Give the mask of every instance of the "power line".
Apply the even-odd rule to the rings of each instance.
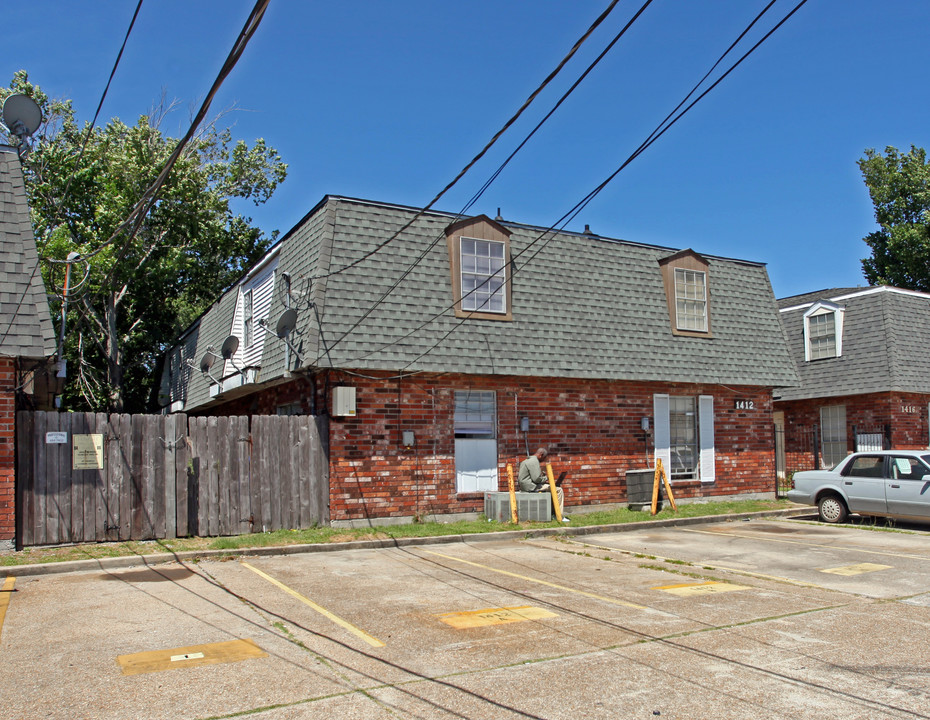
[[[721,56],[685,98],[652,132],[620,166],[575,205],[541,233],[513,258],[512,262],[526,254],[546,236],[553,235],[531,254],[523,265],[529,264],[553,238],[555,233],[561,230],[583,210],[627,166],[663,135],[702,99],[718,85],[805,4],[808,0],[802,0],[705,90],[681,111],[675,114],[696,91],[749,31],[778,0],[771,0]],[[423,329],[456,307],[458,303],[453,303],[400,338],[355,359],[363,359],[399,343]],[[423,352],[404,366],[400,371],[405,371],[440,345],[469,319],[470,315],[458,320],[450,330]],[[518,269],[513,268],[506,281],[511,282]],[[489,277],[471,292],[475,292],[489,281]]]
[[[530,97],[518,112],[465,169],[425,207],[415,213],[413,217],[387,239],[372,250],[354,261],[336,270],[314,278],[326,278],[345,271],[356,266],[382,249],[408,229],[428,210],[463,176],[517,118],[533,99],[564,65],[580,46],[616,5],[616,1],[609,6],[575,45],[569,54]],[[560,98],[544,117],[512,152],[480,189],[466,204],[457,216],[462,217],[479,199],[513,158],[601,61],[653,1],[647,0],[615,36],[602,52],[588,66],[580,76]],[[429,244],[423,250],[396,280],[363,315],[330,346],[328,350],[337,345],[363,322],[400,284],[411,273],[442,238],[441,233]]]
[[[578,40],[569,52],[556,67],[528,97],[517,111],[491,139],[473,159],[426,205],[416,213],[414,217],[388,238],[373,249],[354,261],[336,270],[312,277],[311,279],[324,279],[348,270],[356,266],[388,245],[425,213],[431,209],[486,153],[497,141],[517,120],[541,92],[546,88],[594,31],[606,18],[620,0],[612,0],[610,4]],[[648,0],[647,5],[652,1]]]
[[[56,219],[60,216],[62,207],[76,173],[88,141],[95,125],[111,84],[121,60],[125,48],[141,8],[143,0],[139,0],[110,73],[109,77],[98,104],[94,117],[83,142],[74,166],[52,219]],[[22,295],[0,340],[0,346],[7,336],[37,273],[41,259],[40,257],[32,272]]]

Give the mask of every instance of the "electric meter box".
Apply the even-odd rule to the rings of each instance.
[[[356,388],[349,386],[337,386],[333,388],[333,416],[356,417]]]

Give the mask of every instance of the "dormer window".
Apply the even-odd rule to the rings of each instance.
[[[510,231],[486,216],[479,216],[455,223],[446,229],[455,311],[457,317],[496,320],[511,320],[510,243]]]
[[[675,296],[676,302],[676,325],[678,330],[702,332],[707,332],[707,310],[706,273],[679,268],[675,268],[674,273]]]
[[[811,361],[838,357],[842,356],[842,337],[844,309],[834,303],[820,302],[812,306],[804,315],[805,361]]]
[[[699,337],[711,337],[711,318],[709,284],[709,263],[701,256],[690,250],[684,250],[659,260],[667,301],[672,333],[676,335]]]
[[[462,293],[461,306],[463,310],[502,313],[506,312],[506,296],[504,292],[505,274],[505,244],[500,242],[463,237],[460,240],[461,266],[461,285]]]

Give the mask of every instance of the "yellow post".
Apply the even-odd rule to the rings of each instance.
[[[671,489],[668,477],[660,459],[656,457],[656,467],[652,500],[651,515],[657,514],[657,506],[659,490],[660,477],[665,488],[668,498],[673,510],[677,512],[677,507]]]
[[[673,510],[677,512],[677,506],[674,499],[671,489],[669,480],[664,468],[661,465],[661,460],[659,460],[659,466],[662,472],[662,477],[664,485],[668,498]]]
[[[513,470],[512,466],[508,462],[507,466],[508,480],[510,498],[511,518],[512,523],[516,524],[518,520],[517,506],[515,494],[515,486]]]
[[[661,459],[656,458],[656,466],[654,478],[654,482],[651,507],[651,515],[657,515],[657,507],[660,485],[660,477],[664,472],[662,465]]]
[[[547,463],[546,468],[550,491],[555,512],[556,518],[559,522],[562,522],[562,516],[561,505],[558,499],[558,494],[551,463]]]

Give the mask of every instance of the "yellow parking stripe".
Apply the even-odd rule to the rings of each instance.
[[[5,616],[15,584],[15,577],[9,575],[5,580],[2,589],[0,589],[0,639],[2,639],[2,632]]]
[[[705,561],[695,561],[693,564],[714,570],[729,572],[745,576],[781,582],[798,586],[818,589],[829,590],[829,588],[816,584],[779,576],[770,575],[766,574],[709,563]],[[608,551],[621,553],[632,556],[641,556],[642,552],[636,552],[616,547],[585,542],[571,541],[583,546]],[[649,557],[664,561],[679,560],[676,558],[669,558],[661,556],[650,555]]]
[[[678,528],[685,532],[717,536],[739,537],[739,538],[772,542],[830,549],[835,550],[851,550],[862,553],[869,554],[920,560],[928,561],[928,556],[924,555],[909,555],[909,554],[870,550],[856,546],[840,546],[825,544],[813,543],[777,538],[762,537],[731,532],[719,532],[705,531],[683,528]]]
[[[245,562],[241,562],[242,565],[253,572],[297,599],[341,627],[360,638],[373,647],[385,647],[384,643],[348,622],[332,613],[264,572]]]
[[[595,599],[613,604],[640,610],[653,610],[650,608],[607,597],[565,586],[499,569],[432,551],[424,551],[428,554],[444,558],[450,560],[507,576],[538,584]]]

